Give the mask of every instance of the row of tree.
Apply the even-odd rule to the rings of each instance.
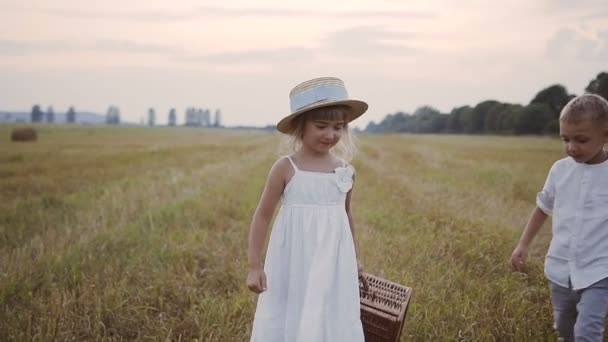
[[[31,122],[40,122],[55,123],[55,114],[52,106],[49,106],[46,113],[42,111],[39,105],[34,105],[31,112]],[[70,107],[66,113],[66,121],[69,123],[76,123],[76,112],[74,107]]]
[[[562,109],[575,95],[569,94],[564,86],[557,84],[541,90],[527,105],[513,104],[490,100],[482,102],[473,107],[465,106],[454,108],[449,114],[445,114],[429,106],[420,107],[413,114],[409,114],[400,112],[388,115],[379,123],[370,122],[364,131],[371,133],[454,133],[477,134],[555,134],[559,132],[559,116]],[[608,72],[602,72],[585,87],[585,92],[597,94],[608,99]]]
[[[120,110],[117,106],[111,105],[108,109],[106,113],[106,123],[112,125],[116,125],[120,124]]]
[[[185,126],[215,127],[222,127],[221,111],[218,108],[215,113],[215,120],[212,122],[209,110],[196,109],[192,108],[187,108],[185,116]],[[46,122],[47,123],[55,123],[55,113],[52,106],[49,106],[46,112],[43,112],[39,105],[33,105],[31,113],[31,122],[38,123]],[[112,105],[107,109],[105,120],[108,125],[119,125],[121,121],[120,109],[116,105]],[[175,108],[170,108],[168,115],[168,126],[177,126],[177,116]],[[147,126],[156,126],[156,113],[153,107],[148,110]],[[74,107],[70,107],[66,114],[66,119],[67,123],[76,123],[76,112]]]
[[[212,122],[209,109],[205,110],[192,108],[187,108],[185,114],[184,126],[205,127],[222,127],[221,118],[221,112],[218,108],[215,113],[215,121]],[[168,116],[168,126],[177,126],[177,117],[175,108],[170,108]],[[156,120],[156,113],[153,107],[148,110],[148,115],[147,126],[155,126]]]
[[[221,127],[221,112],[218,108],[215,112],[215,120],[213,120],[211,113],[209,109],[206,109],[186,108],[185,123],[186,126],[203,127]]]

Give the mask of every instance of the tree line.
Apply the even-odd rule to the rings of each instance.
[[[213,120],[209,109],[206,110],[193,108],[186,108],[184,125],[198,127],[222,127],[222,117],[220,109],[215,110],[215,119]],[[46,122],[47,123],[55,123],[55,114],[52,106],[49,106],[46,112],[41,109],[40,105],[37,104],[32,107],[30,118],[31,122],[38,123]],[[110,105],[106,113],[105,122],[109,125],[117,125],[121,124],[121,116],[120,109],[114,105]],[[167,126],[177,126],[177,114],[175,108],[170,108],[168,115]],[[156,126],[156,112],[154,108],[149,108],[147,118],[147,126]],[[77,114],[74,107],[70,107],[66,113],[66,123],[76,123],[76,118]],[[142,124],[144,123],[142,118]]]
[[[40,107],[40,105],[34,105],[32,108],[30,120],[33,122],[40,122],[55,123],[55,114],[52,106],[49,106],[46,112],[43,112]],[[76,112],[74,107],[70,107],[66,113],[66,121],[69,123],[76,123]]]
[[[430,106],[423,106],[417,109],[411,114],[400,112],[387,115],[380,123],[370,122],[364,131],[370,133],[443,133],[466,134],[513,134],[517,135],[530,134],[559,134],[559,116],[562,109],[575,95],[569,94],[566,88],[559,84],[555,84],[539,91],[527,105],[505,103],[493,100],[484,101],[472,107],[467,105],[455,108],[449,113],[443,113]],[[608,72],[601,72],[585,87],[585,92],[596,94],[608,99]]]

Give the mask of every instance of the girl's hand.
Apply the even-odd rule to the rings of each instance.
[[[365,291],[369,291],[369,284],[366,277],[364,272],[363,271],[363,266],[361,262],[357,259],[358,276],[363,286],[363,288]]]
[[[514,251],[513,252],[511,258],[511,266],[513,270],[519,272],[523,272],[525,268],[528,254],[528,248],[520,245],[518,244]]]
[[[266,291],[267,287],[267,283],[266,276],[262,268],[260,267],[258,268],[250,268],[247,279],[247,287],[253,292],[257,294],[262,293],[260,292]]]

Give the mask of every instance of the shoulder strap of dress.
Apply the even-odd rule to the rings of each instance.
[[[346,167],[348,164],[344,159],[338,158],[341,162],[342,163],[342,167]]]
[[[286,156],[290,163],[296,172],[297,171],[299,170],[295,163],[291,157],[291,156],[288,155]]]

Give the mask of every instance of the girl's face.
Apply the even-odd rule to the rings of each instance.
[[[608,129],[600,127],[597,123],[592,122],[591,120],[584,120],[578,123],[560,122],[560,136],[563,142],[567,154],[574,159],[577,163],[595,164],[604,162],[607,157],[606,153],[603,148],[604,144],[608,142]]]
[[[317,153],[326,153],[339,142],[346,124],[343,120],[331,120],[309,119],[305,123],[302,139],[302,144]]]

